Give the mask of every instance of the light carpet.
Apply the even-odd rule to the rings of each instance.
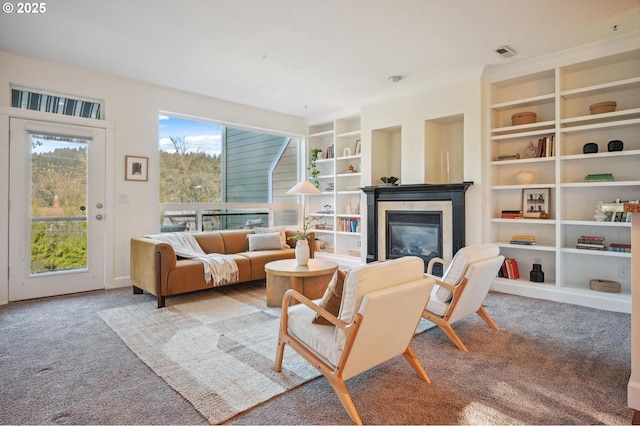
[[[300,385],[319,375],[319,372],[287,346],[281,374],[273,370],[275,358],[280,308],[266,308],[264,288],[254,287],[242,292],[208,291],[167,298],[167,308],[157,309],[156,301],[100,311],[99,315],[133,352],[160,377],[194,406],[210,423],[217,424],[260,403]]]

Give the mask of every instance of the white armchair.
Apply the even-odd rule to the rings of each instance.
[[[442,263],[444,271],[442,278],[435,277],[436,283],[432,290],[425,310],[422,315],[426,319],[436,324],[460,350],[468,351],[466,347],[450,325],[455,322],[475,312],[493,329],[499,329],[484,308],[482,304],[504,260],[504,256],[499,254],[499,247],[494,244],[483,244],[474,246],[465,247],[459,250],[451,261],[438,258],[431,259],[427,268],[427,276],[431,276],[434,263]]]
[[[281,323],[275,365],[275,370],[281,372],[284,348],[288,345],[321,372],[328,380],[351,419],[357,424],[363,424],[343,381],[402,354],[421,378],[430,383],[429,378],[411,348],[410,344],[435,280],[424,275],[424,262],[418,257],[404,257],[395,260],[369,264],[350,270],[344,279],[339,313],[335,316],[321,306],[321,301],[312,301],[293,290],[287,291],[283,298]],[[324,318],[330,325],[323,325],[313,322],[317,315]],[[322,300],[326,300],[331,293],[333,282]],[[292,299],[302,303],[289,306]]]

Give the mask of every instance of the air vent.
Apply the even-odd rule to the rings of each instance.
[[[507,58],[515,56],[517,54],[514,50],[507,46],[501,46],[494,51],[503,57]]]

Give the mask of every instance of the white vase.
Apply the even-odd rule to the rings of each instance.
[[[517,183],[522,185],[526,185],[531,183],[533,179],[533,175],[530,171],[526,170],[520,170],[516,175],[516,181]]]
[[[307,240],[298,240],[296,244],[295,251],[295,256],[297,265],[302,266],[306,266],[308,263],[310,254],[308,242]]]
[[[607,217],[607,214],[601,210],[601,207],[603,203],[602,201],[599,201],[597,206],[595,209],[594,219],[599,222],[605,221]]]

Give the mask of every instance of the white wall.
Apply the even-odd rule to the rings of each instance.
[[[363,165],[372,164],[371,135],[375,129],[401,128],[401,168],[400,184],[414,184],[425,183],[425,170],[430,153],[425,132],[425,122],[445,117],[462,115],[464,119],[463,165],[463,181],[474,181],[466,194],[466,245],[479,244],[481,240],[482,223],[481,219],[482,169],[482,125],[481,106],[482,84],[481,79],[482,69],[478,69],[461,76],[459,81],[436,88],[426,89],[419,93],[389,101],[363,107],[361,113],[362,142],[363,146]],[[379,176],[373,174],[372,169],[363,167],[363,181],[366,185],[377,183]],[[441,155],[439,150],[431,155]]]
[[[10,83],[67,94],[104,100],[104,119],[113,123],[114,135],[114,145],[111,149],[112,164],[107,164],[113,175],[112,224],[114,230],[113,241],[113,282],[106,282],[106,288],[129,284],[129,238],[158,231],[158,115],[161,110],[208,118],[228,123],[301,135],[306,134],[307,123],[304,119],[253,108],[233,103],[102,74],[0,51],[0,107],[11,107]],[[133,182],[124,180],[124,155],[149,156],[149,182]],[[0,123],[0,166],[4,165],[8,152],[6,127]],[[7,245],[7,226],[0,228],[0,270],[6,271],[6,253],[2,251]],[[0,199],[8,200],[8,167],[0,167]],[[8,285],[5,272],[0,274],[0,303],[5,303]],[[0,209],[0,227],[6,222],[7,209]],[[129,203],[120,203],[124,195]]]
[[[104,100],[104,119],[113,123],[114,145],[110,154],[113,163],[107,165],[113,177],[112,196],[113,258],[111,262],[113,281],[106,283],[107,288],[129,284],[129,242],[131,237],[157,232],[158,216],[158,147],[157,121],[160,110],[208,118],[229,123],[296,134],[306,134],[307,123],[303,119],[253,108],[233,103],[70,67],[0,51],[0,107],[10,107],[10,83],[67,94]],[[468,212],[479,211],[481,176],[480,170],[481,106],[481,69],[476,74],[464,76],[459,82],[390,101],[362,107],[363,145],[370,144],[371,130],[399,125],[402,130],[402,184],[423,183],[425,174],[425,121],[460,114],[464,116],[464,180],[475,182],[467,193]],[[150,166],[149,182],[132,182],[124,180],[124,155],[149,156]],[[480,243],[480,216],[467,213],[467,244]],[[2,167],[0,174],[0,198],[7,200],[8,184],[7,168]],[[0,274],[0,303],[6,303],[7,279]],[[0,250],[0,270],[5,270],[7,255]],[[370,151],[363,147],[363,164],[370,164]],[[0,246],[6,247],[6,225],[0,234]],[[0,209],[0,227],[6,222],[6,209]],[[365,182],[372,182],[371,170],[365,170]],[[3,131],[0,140],[6,140],[7,131]],[[128,202],[120,202],[125,196]]]

